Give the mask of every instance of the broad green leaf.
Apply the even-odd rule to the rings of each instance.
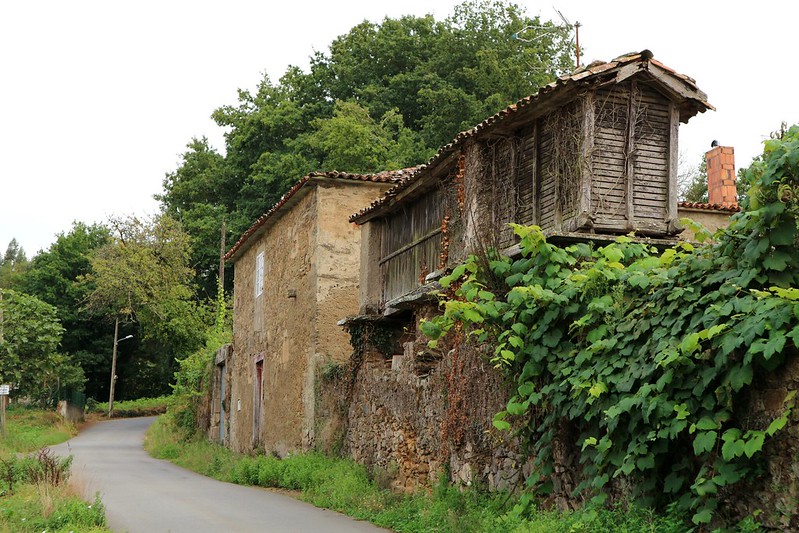
[[[695,514],[692,518],[692,522],[697,525],[702,524],[708,523],[711,521],[713,513],[711,509],[704,508]]]
[[[698,433],[694,439],[693,443],[694,455],[699,456],[712,450],[715,445],[717,437],[717,431],[704,431]]]
[[[765,438],[764,432],[756,432],[753,436],[746,441],[744,448],[744,452],[750,459],[753,455],[761,450],[763,446]]]

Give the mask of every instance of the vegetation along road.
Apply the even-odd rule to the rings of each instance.
[[[165,461],[152,458],[143,449],[144,434],[154,417],[113,420],[93,425],[71,440],[53,448],[59,455],[74,455],[73,474],[83,482],[90,496],[98,490],[105,505],[109,527],[119,532],[190,532],[194,533],[231,531],[240,532],[307,532],[312,531],[341,532],[375,532],[385,530],[296,500],[288,496],[258,488],[240,486],[216,481],[183,469]]]

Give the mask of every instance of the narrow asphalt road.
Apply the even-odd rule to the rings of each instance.
[[[317,508],[284,495],[253,487],[247,487],[221,482],[196,474],[165,461],[152,458],[143,449],[144,433],[155,418],[116,419],[95,424],[67,442],[52,448],[58,455],[74,455],[72,472],[85,486],[90,497],[98,490],[105,505],[109,527],[117,532],[142,533],[171,532],[175,533],[276,532],[385,532],[368,523],[360,522],[334,512]]]

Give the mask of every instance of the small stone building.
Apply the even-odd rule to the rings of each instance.
[[[493,430],[491,417],[502,409],[509,394],[500,375],[488,365],[481,347],[457,340],[443,350],[428,350],[426,338],[416,329],[420,319],[438,312],[432,292],[439,288],[436,279],[470,254],[494,248],[513,255],[517,242],[507,223],[536,224],[553,239],[609,239],[629,233],[673,243],[680,230],[677,195],[678,125],[711,108],[693,80],[668,68],[645,51],[591,64],[561,78],[461,134],[381,198],[349,219],[362,226],[360,314],[345,322],[355,341],[357,362],[348,413],[347,450],[357,460],[395,473],[395,485],[408,488],[432,483],[443,467],[455,482],[480,481],[492,489],[511,489],[523,478],[525,457],[514,442]],[[393,330],[396,343],[367,341],[386,338]],[[558,488],[563,495],[571,492],[568,484]],[[566,473],[570,464],[558,465]]]
[[[335,324],[342,314],[355,313],[358,307],[360,228],[347,222],[347,215],[374,200],[404,173],[400,171],[368,175],[333,172],[310,174],[294,185],[270,211],[262,216],[246,231],[224,257],[234,265],[233,349],[221,350],[217,358],[216,385],[211,413],[211,437],[242,453],[258,449],[282,455],[311,448],[316,438],[315,394],[314,387],[317,371],[327,362],[346,361],[351,353],[347,335]]]

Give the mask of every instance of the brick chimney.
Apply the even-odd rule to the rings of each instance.
[[[734,149],[730,147],[716,146],[706,153],[706,158],[708,182],[708,202],[711,204],[718,204],[727,207],[738,204],[737,194],[734,153]]]

